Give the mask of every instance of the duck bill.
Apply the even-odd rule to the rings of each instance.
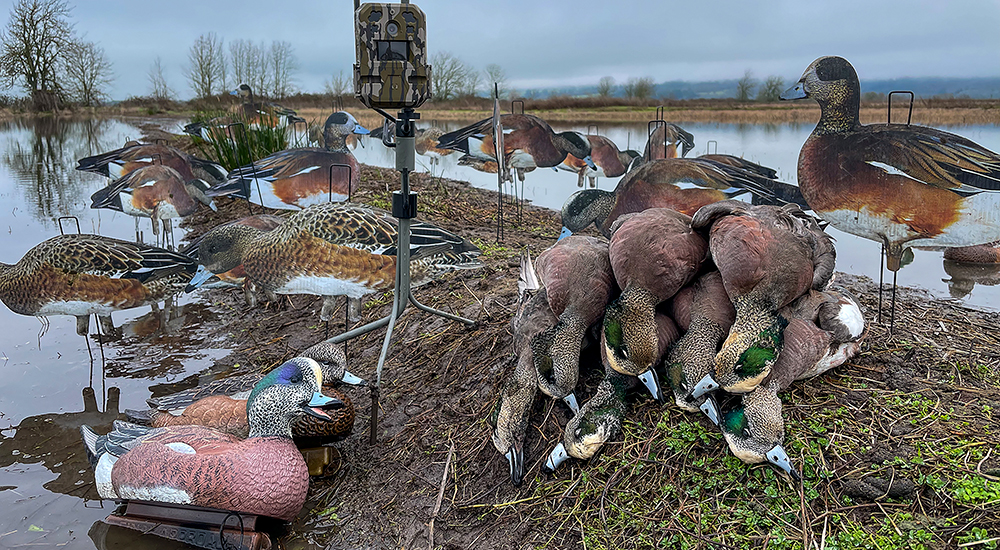
[[[515,486],[520,486],[525,476],[524,456],[523,451],[520,445],[515,444],[511,446],[505,456],[509,462],[511,483]]]
[[[368,135],[370,134],[370,130],[369,130],[364,127],[360,125],[355,125],[353,132],[354,134],[363,135]]]
[[[638,375],[639,379],[648,390],[654,399],[659,402],[663,402],[664,400],[663,394],[660,388],[657,375],[653,369],[650,369]]]
[[[215,275],[203,265],[199,265],[195,274],[189,283],[185,288],[185,292],[190,292],[199,287],[212,277]]]
[[[781,445],[777,445],[766,453],[766,457],[768,461],[796,481],[802,480],[796,470],[792,468],[791,462],[786,452]]]
[[[716,390],[720,387],[719,385],[710,374],[707,374],[697,383],[692,392],[691,397],[693,399],[697,399],[708,393]]]
[[[792,86],[779,95],[779,99],[784,100],[792,100],[805,99],[807,96],[804,90],[804,85],[801,81]]]
[[[588,155],[582,159],[590,169],[595,170],[597,169],[596,165],[593,161],[590,155]]]
[[[328,421],[332,418],[324,411],[339,409],[344,407],[344,403],[336,398],[327,396],[315,391],[310,401],[302,409],[311,416]]]
[[[552,451],[541,469],[547,473],[554,473],[557,468],[568,458],[568,454],[563,443],[561,441]]]
[[[561,240],[566,237],[570,236],[573,234],[571,230],[567,227],[563,226],[560,234],[557,240],[557,242]]]
[[[700,410],[711,420],[714,425],[719,426],[719,418],[718,407],[713,397],[709,395],[699,407]]]
[[[344,383],[352,385],[363,386],[367,386],[367,381],[345,370],[341,380]]]
[[[579,414],[580,408],[578,402],[576,398],[575,393],[571,393],[562,398],[563,400],[572,411],[574,415]]]

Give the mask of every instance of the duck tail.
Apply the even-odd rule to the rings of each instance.
[[[152,424],[155,417],[159,411],[148,409],[143,410],[129,409],[125,409],[124,412],[126,416],[126,420],[131,423],[147,426]]]
[[[536,290],[541,286],[531,260],[529,251],[526,247],[522,253],[520,261],[520,269],[518,283],[518,297],[523,296],[527,291]]]
[[[113,161],[121,159],[122,154],[127,150],[139,145],[141,145],[137,142],[130,142],[124,147],[120,148],[100,154],[82,158],[78,160],[78,164],[76,170],[101,174],[106,177],[110,177],[108,165]]]
[[[90,196],[92,201],[91,209],[107,209],[119,211],[123,211],[123,207],[121,197],[122,190],[120,186],[113,184],[99,190]]]
[[[212,161],[191,156],[187,159],[193,170],[200,170],[206,173],[210,177],[208,178],[216,182],[221,182],[227,180],[228,174],[224,167]]]
[[[106,441],[106,437],[99,435],[90,427],[84,424],[80,428],[81,435],[87,452],[87,458],[92,467],[96,467],[100,457],[103,453],[104,445],[100,442],[103,437]]]

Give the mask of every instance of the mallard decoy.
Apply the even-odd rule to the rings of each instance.
[[[346,146],[345,137],[351,134],[367,134],[368,130],[358,124],[355,118],[345,111],[330,114],[324,126],[325,148],[299,148],[282,150],[229,173],[227,181],[214,186],[207,191],[208,196],[234,196],[269,208],[298,210],[322,202],[347,200],[359,183],[360,167],[356,159]]]
[[[633,160],[640,156],[639,152],[632,150],[621,151],[614,142],[604,136],[588,134],[584,136],[589,142],[591,147],[591,159],[596,168],[592,168],[585,162],[569,153],[557,169],[573,172],[578,175],[578,187],[583,187],[585,178],[589,179],[591,188],[596,185],[596,178],[601,177],[616,178],[625,174]]]
[[[519,298],[517,311],[511,321],[517,362],[514,371],[502,382],[500,395],[490,415],[490,423],[493,429],[491,438],[495,447],[509,462],[510,480],[516,487],[522,483],[525,475],[524,442],[532,406],[538,387],[536,370],[533,362],[530,342],[538,334],[556,325],[559,319],[550,310],[545,288],[541,288],[529,257],[526,252],[522,257],[518,286]]]
[[[245,439],[250,431],[247,421],[247,399],[251,390],[265,377],[264,373],[255,372],[221,379],[208,384],[161,397],[146,399],[151,409],[142,411],[130,410],[125,411],[130,422],[159,427],[182,425],[198,425],[212,428]],[[303,351],[299,356],[315,360],[320,366],[323,378],[323,392],[342,401],[345,406],[329,413],[331,419],[321,421],[307,416],[296,420],[292,427],[293,436],[297,442],[318,440],[322,443],[343,439],[352,432],[355,416],[355,409],[351,400],[332,386],[337,383],[364,385],[365,381],[346,370],[346,358],[342,349],[332,344],[322,342]]]
[[[139,240],[138,219],[142,217],[151,219],[153,233],[158,243],[161,236],[159,228],[160,220],[164,222],[164,246],[169,245],[172,240],[172,219],[185,217],[197,211],[199,202],[217,212],[217,208],[212,200],[204,194],[209,185],[200,179],[184,180],[180,173],[167,165],[149,165],[134,170],[93,194],[91,208],[115,210],[135,217],[137,240]]]
[[[393,289],[395,281],[396,219],[384,212],[352,204],[320,203],[289,216],[283,224],[269,232],[242,225],[227,225],[212,229],[201,238],[198,248],[200,268],[188,288],[192,290],[215,274],[227,272],[242,264],[247,282],[270,294],[313,294],[325,297],[320,319],[329,320],[335,307],[333,296],[345,295],[355,300],[369,293]],[[411,227],[411,283],[414,288],[448,271],[483,267],[478,258],[480,250],[459,236],[425,222],[414,221]]]
[[[703,237],[691,229],[690,218],[671,209],[656,208],[620,217],[611,228],[613,232],[609,247],[609,256],[616,280],[622,291],[621,296],[607,306],[604,319],[602,340],[610,367],[621,373],[640,377],[655,398],[663,400],[653,368],[665,349],[661,350],[662,339],[658,337],[654,311],[658,304],[669,299],[694,278],[706,257],[708,247]]]
[[[14,265],[0,264],[0,299],[15,313],[40,317],[51,315],[74,315],[77,319],[77,333],[87,335],[90,315],[96,313],[109,327],[111,312],[157,303],[181,291],[196,272],[197,263],[189,257],[160,248],[91,234],[68,234],[51,238],[32,248]]]
[[[139,168],[155,165],[169,166],[178,172],[184,181],[190,181],[197,178],[212,184],[227,180],[227,170],[214,162],[196,157],[178,149],[164,144],[152,144],[129,141],[121,148],[97,155],[79,159],[76,169],[82,171],[96,173],[112,179],[117,179]]]
[[[712,257],[722,277],[723,283],[736,311],[735,321],[715,360],[714,372],[697,383],[692,393],[694,399],[719,387],[731,393],[744,393],[752,390],[765,378],[781,351],[783,330],[788,321],[777,312],[810,289],[824,289],[833,276],[836,254],[830,237],[820,229],[814,219],[804,214],[794,204],[781,208],[773,206],[754,206],[731,200],[708,205],[698,211],[692,221],[692,227],[697,230],[708,230]]]
[[[558,323],[533,337],[530,344],[537,373],[539,389],[551,397],[564,400],[575,414],[580,410],[574,391],[578,381],[581,346],[587,329],[602,318],[606,306],[618,292],[608,254],[608,244],[605,240],[587,236],[572,236],[561,240],[540,254],[535,263],[538,278],[545,289],[550,309],[559,319]]]
[[[886,124],[861,125],[859,118],[861,92],[857,74],[849,62],[841,57],[828,56],[819,58],[809,65],[798,82],[780,95],[785,100],[812,98],[820,104],[821,114],[818,124],[801,149],[798,162],[798,183],[804,198],[815,213],[839,230],[882,243],[885,247],[888,269],[898,271],[904,248],[914,246],[946,247],[976,245],[1000,239],[1000,155],[965,138],[948,132],[916,125]]]
[[[659,123],[650,135],[641,158],[648,162],[658,159],[684,157],[694,147],[695,143],[693,135],[675,124],[671,123]],[[677,146],[681,145],[681,155],[677,154]]]
[[[286,362],[262,379],[250,394],[247,406],[249,437],[243,440],[202,426],[182,426],[151,428],[116,421],[112,433],[101,436],[85,425],[80,429],[95,475],[96,485],[101,498],[134,500],[190,505],[272,517],[287,521],[294,519],[305,503],[309,477],[307,466],[292,440],[292,422],[305,413],[323,420],[330,419],[327,410],[343,406],[339,401],[321,394],[321,372],[314,360],[299,357]]]

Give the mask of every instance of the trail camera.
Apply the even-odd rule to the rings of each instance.
[[[357,63],[354,67],[356,96],[369,108],[395,109],[416,108],[431,97],[430,67],[427,63],[426,24],[424,13],[413,4],[365,3],[356,10],[356,53]]]

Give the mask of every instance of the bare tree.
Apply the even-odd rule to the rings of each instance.
[[[248,84],[252,89],[261,94],[266,94],[271,87],[272,75],[270,68],[271,61],[263,42],[257,44],[249,43],[247,51],[247,71],[244,83]]]
[[[61,59],[65,49],[73,41],[73,25],[68,21],[71,9],[65,0],[20,0],[13,6],[7,26],[0,33],[0,77],[9,88],[19,84],[30,95],[34,109],[42,109],[58,107],[61,97],[61,87],[59,82]]]
[[[293,74],[298,67],[298,62],[291,44],[286,41],[273,41],[269,52],[270,66],[272,73],[270,93],[274,97],[280,99],[289,95],[294,91]]]
[[[190,48],[188,57],[189,63],[187,70],[187,77],[196,97],[205,98],[224,90],[226,82],[225,57],[223,51],[223,41],[213,31],[198,37]]]
[[[757,82],[751,70],[747,69],[745,72],[743,77],[737,82],[736,97],[737,101],[748,101],[750,100],[757,85]]]
[[[332,76],[330,80],[326,81],[324,84],[325,93],[335,97],[339,97],[347,94],[353,83],[351,79],[345,76],[342,69],[338,74]]]
[[[605,76],[600,79],[598,83],[597,92],[600,97],[610,97],[612,94],[615,87],[616,82],[614,78],[610,76]]]
[[[107,58],[103,49],[89,41],[78,40],[68,44],[64,53],[65,88],[70,97],[75,101],[85,106],[95,106],[108,97],[108,88],[113,80],[113,73],[111,63]]]
[[[775,75],[771,75],[766,78],[763,83],[759,86],[756,97],[757,101],[766,102],[774,102],[779,100],[779,96],[783,90],[784,86],[784,81],[782,77]]]
[[[433,89],[435,99],[443,101],[455,98],[461,93],[468,70],[462,61],[448,51],[441,51],[434,54],[431,58],[431,65],[433,69]]]
[[[509,91],[507,88],[507,76],[506,71],[499,65],[494,63],[486,66],[484,71],[486,80],[489,90],[491,98],[494,91],[494,83],[497,83],[497,90],[500,98],[508,97]]]
[[[254,45],[252,41],[243,39],[238,39],[230,42],[228,46],[229,54],[229,61],[231,70],[232,82],[235,87],[250,80],[250,65],[252,61],[252,52]]]
[[[169,100],[177,96],[174,91],[168,84],[164,76],[161,58],[157,56],[150,68],[148,74],[151,90],[151,95],[154,99],[163,100]]]
[[[482,87],[483,81],[483,75],[477,70],[470,67],[464,76],[461,91],[461,95],[466,96],[476,96]]]
[[[627,98],[641,100],[651,98],[655,85],[654,80],[650,77],[645,77],[641,78],[631,77],[623,86],[623,92]]]

